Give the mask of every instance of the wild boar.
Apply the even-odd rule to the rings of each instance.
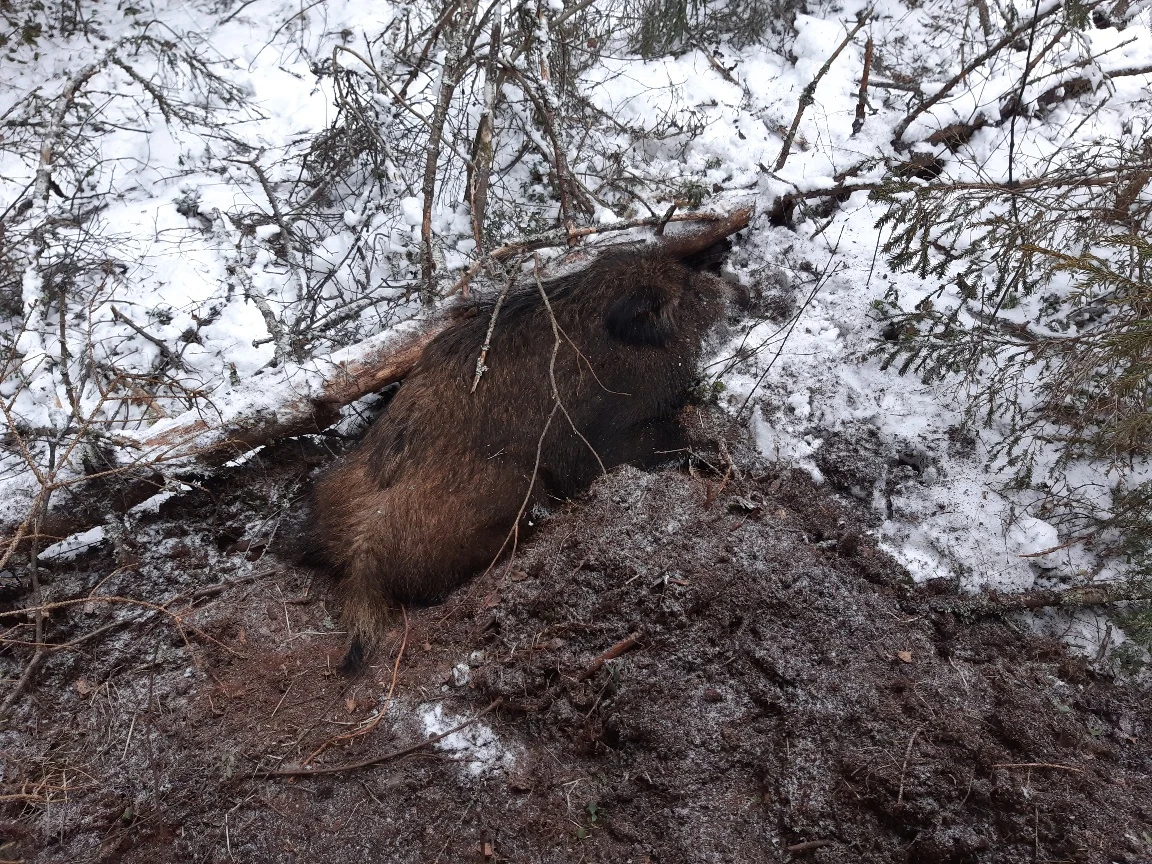
[[[342,580],[344,618],[352,638],[346,665],[354,669],[380,632],[394,603],[434,601],[511,549],[512,529],[533,504],[578,495],[603,471],[625,463],[651,466],[687,445],[677,416],[687,399],[707,332],[724,317],[734,287],[711,275],[691,270],[659,246],[608,253],[582,271],[541,282],[531,273],[521,274],[499,310],[486,359],[487,369],[472,393],[477,364],[496,303],[494,297],[456,309],[453,320],[427,344],[419,361],[358,447],[344,456],[315,483],[310,514],[310,543]]]

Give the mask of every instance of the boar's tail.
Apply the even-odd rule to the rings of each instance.
[[[359,675],[364,670],[366,653],[364,642],[360,636],[353,636],[342,662],[339,670],[342,675],[349,676]]]
[[[346,674],[356,674],[363,670],[365,661],[371,654],[390,617],[390,599],[385,591],[383,575],[380,571],[380,559],[369,550],[361,547],[353,550],[341,586],[344,602],[343,619],[351,638],[341,669]]]

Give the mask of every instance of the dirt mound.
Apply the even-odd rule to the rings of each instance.
[[[1143,694],[1096,677],[1055,643],[1035,638],[1007,621],[962,622],[941,613],[868,538],[870,512],[795,473],[776,470],[738,452],[734,469],[716,452],[691,471],[616,471],[582,500],[549,515],[513,563],[478,578],[438,606],[410,610],[366,676],[350,681],[335,673],[343,646],[326,581],[267,556],[293,529],[285,519],[309,461],[283,448],[245,465],[222,489],[203,488],[139,515],[94,553],[54,566],[49,594],[91,600],[53,611],[48,640],[73,645],[51,653],[2,731],[4,858],[30,861],[464,861],[747,862],[801,860],[857,862],[1152,861],[1152,719]],[[309,764],[320,770],[412,750],[359,770],[286,776],[320,751]],[[17,678],[29,649],[9,641],[2,656],[8,681]],[[393,698],[381,722],[356,736],[393,689]]]

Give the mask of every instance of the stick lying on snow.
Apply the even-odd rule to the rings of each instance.
[[[424,346],[439,329],[434,325],[425,328],[403,327],[307,364],[291,365],[259,375],[213,406],[218,413],[215,420],[202,408],[156,423],[146,432],[140,444],[148,461],[171,461],[188,456],[203,456],[225,450],[235,455],[282,437],[321,431],[336,421],[341,407],[404,379],[421,355]]]
[[[43,522],[43,534],[60,538],[92,526],[113,511],[123,511],[155,494],[167,482],[163,472],[175,473],[177,465],[196,458],[200,466],[216,464],[278,439],[321,431],[337,420],[341,407],[402,380],[418,362],[424,347],[447,322],[441,317],[422,324],[410,324],[307,363],[287,365],[261,373],[207,406],[159,422],[138,435],[121,465],[88,479],[119,475],[120,488],[95,511],[57,497],[58,504]],[[681,214],[680,226],[692,222],[694,227],[652,239],[665,245],[679,259],[691,258],[749,225],[753,211],[747,206],[726,214]],[[549,270],[577,266],[608,246],[578,247],[553,263]],[[599,232],[622,230],[648,224],[650,219],[581,230],[580,237]],[[562,238],[553,244],[551,236],[515,245],[525,250],[566,243]],[[498,260],[513,254],[504,246],[492,254]]]

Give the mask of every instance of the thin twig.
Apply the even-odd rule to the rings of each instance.
[[[534,255],[534,267],[533,272],[536,283],[545,308],[548,313],[554,337],[554,345],[549,367],[549,376],[552,393],[555,404],[559,406],[575,435],[582,441],[592,454],[600,468],[602,474],[607,475],[607,469],[596,450],[576,425],[561,399],[555,373],[555,363],[562,333],[546,292],[540,279],[540,260],[538,255]]]
[[[567,186],[567,161],[556,131],[554,119],[555,97],[552,87],[550,64],[551,42],[548,13],[548,3],[538,0],[536,12],[537,22],[532,48],[536,55],[535,62],[537,74],[533,82],[538,90],[540,99],[537,104],[541,115],[541,119],[552,145],[556,175],[556,184],[562,224],[570,231],[575,226],[572,219]]]
[[[499,313],[513,283],[515,274],[519,269],[521,258],[514,267],[506,273],[505,284],[494,306],[489,324],[481,350],[476,363],[476,369],[470,392],[475,393],[483,373],[487,370],[486,361],[490,348],[492,338]]]
[[[448,49],[436,88],[435,105],[425,152],[425,165],[421,190],[423,198],[421,229],[421,300],[426,306],[434,303],[436,292],[434,283],[436,266],[433,254],[432,229],[432,213],[435,195],[437,169],[439,161],[444,128],[453,96],[467,65],[463,56],[464,28],[471,19],[478,0],[464,0],[468,4],[461,10],[459,18],[449,35]]]
[[[0,618],[16,616],[30,612],[43,612],[80,604],[98,603],[121,604],[140,606],[167,615],[176,623],[179,630],[186,628],[202,638],[216,645],[235,657],[246,659],[246,656],[185,621],[182,616],[160,605],[136,599],[119,596],[102,596],[98,597],[88,597],[59,601],[0,613]]]
[[[830,269],[816,279],[816,283],[804,302],[792,317],[775,353],[758,378],[740,406],[738,415],[742,415],[750,403],[754,395],[772,369],[782,353],[795,327],[829,276],[835,273],[835,270]]]
[[[498,99],[502,91],[502,74],[497,73],[497,65],[502,39],[502,22],[503,10],[498,8],[494,16],[489,38],[488,57],[484,70],[483,108],[477,126],[473,149],[474,165],[469,166],[469,181],[467,185],[472,222],[474,242],[478,253],[482,253],[485,246],[484,229],[492,164],[495,155],[494,134],[494,118]],[[462,290],[467,297],[467,284]],[[500,0],[493,4],[499,6]]]
[[[452,0],[446,7],[432,28],[419,56],[409,72],[398,93],[393,92],[394,101],[397,105],[404,102],[408,88],[418,76],[427,60],[431,50],[443,29],[444,25],[450,20],[459,6],[460,0]]]
[[[149,333],[124,314],[116,306],[110,306],[113,317],[125,324],[136,333],[157,347],[162,357],[175,368],[185,369],[185,365],[181,359],[173,353],[163,341]]]
[[[852,136],[857,135],[862,129],[866,119],[865,110],[867,99],[867,91],[873,56],[874,42],[870,35],[866,42],[864,59],[854,120],[852,126]]]
[[[802,853],[833,845],[833,841],[826,839],[820,839],[798,843],[788,846],[785,851],[794,854]]]
[[[337,773],[355,770],[399,759],[417,752],[470,726],[495,709],[502,703],[502,697],[495,700],[468,720],[448,730],[430,737],[415,745],[375,757],[348,764],[308,769],[282,769],[266,772],[262,776],[307,776]]]
[[[538,476],[543,453],[544,442],[557,412],[562,409],[562,404],[556,393],[554,372],[555,364],[561,343],[554,315],[552,315],[554,338],[549,364],[550,378],[553,384],[553,404],[539,436],[537,442],[534,462],[527,489],[507,535],[485,571],[485,574],[494,567],[510,541],[512,545],[507,569],[510,569],[518,547],[519,531],[519,524],[530,502]],[[537,284],[547,305],[548,300],[539,278],[539,257],[534,255],[534,268]],[[548,310],[551,316],[551,308],[548,304]]]
[[[394,663],[391,681],[385,701],[376,715],[368,724],[361,728],[332,738],[325,742],[303,761],[304,766],[310,764],[332,744],[354,739],[368,734],[379,725],[391,703],[398,678],[398,672],[408,642],[409,630],[409,621],[405,606],[400,605],[404,623],[404,629],[401,644]]]
[[[1109,605],[1121,602],[1140,602],[1152,599],[1152,590],[1145,583],[1124,581],[1116,583],[1100,583],[1062,590],[1024,592],[1003,594],[997,593],[980,594],[969,597],[933,600],[933,606],[943,611],[948,611],[961,617],[1002,614],[1048,608],[1076,608]]]
[[[786,135],[779,155],[773,169],[778,172],[783,168],[786,162],[799,125],[806,109],[813,102],[816,89],[818,85],[840,54],[871,17],[871,7],[861,13],[856,24],[821,67],[814,78],[805,86],[801,94],[798,106],[790,128]]]
[[[573,238],[580,239],[601,234],[624,231],[640,227],[656,227],[664,220],[664,216],[652,216],[603,225],[579,227],[569,231],[562,229],[547,232],[520,242],[506,244],[491,251],[487,257],[501,262],[517,254],[524,254],[546,248],[568,246]],[[718,224],[723,233],[718,233],[715,239],[720,239],[747,227],[753,214],[752,207],[742,207],[731,213],[715,213],[703,212],[677,213],[668,218],[667,222],[694,222]],[[468,268],[448,293],[452,294],[468,284],[482,266],[484,258],[478,258]],[[834,190],[820,190],[819,195],[837,194]],[[818,193],[797,193],[803,197],[813,197]],[[873,188],[862,186],[858,188]]]
[[[1049,7],[1034,18],[1008,33],[1001,39],[964,66],[957,74],[932,95],[917,105],[898,125],[893,133],[893,142],[901,142],[905,133],[913,121],[943,99],[972,72],[1018,39],[1038,22],[1056,13],[1064,8],[1062,3],[1052,3]]]
[[[642,637],[642,633],[636,632],[615,644],[598,656],[577,676],[577,680],[583,681],[593,676],[609,661],[617,658],[639,646]]]
[[[37,645],[19,680],[0,705],[0,718],[6,715],[29,684],[48,651],[42,644],[44,636],[44,622],[46,618],[43,608],[34,608],[34,638]],[[38,571],[38,547],[41,524],[48,507],[51,492],[49,488],[37,498],[33,522],[33,541],[29,561],[32,594],[38,601],[42,595]],[[55,448],[51,452],[49,469],[50,473],[54,468]]]
[[[898,796],[896,802],[899,806],[902,802],[904,792],[906,771],[909,760],[915,740],[920,731],[923,726],[918,726],[913,732],[909,740],[901,769]]]
[[[1036,31],[1039,20],[1038,16],[1041,0],[1035,0],[1032,20],[1029,35],[1024,69],[1021,76],[1016,108],[1012,113],[1010,124],[1007,175],[1008,174],[1008,186],[1014,185],[1014,161],[1016,141],[1016,120],[1023,107],[1028,76],[1033,64],[1033,53]],[[1017,219],[1015,199],[1013,199],[1013,212]]]

